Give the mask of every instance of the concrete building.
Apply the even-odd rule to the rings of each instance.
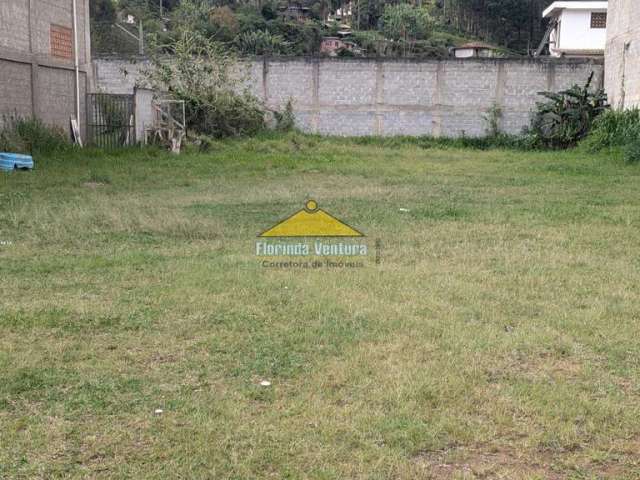
[[[86,93],[89,89],[91,67],[89,23],[89,0],[0,0],[0,123],[3,116],[38,117],[47,124],[60,126],[66,131],[70,131],[70,118],[76,118],[76,110],[80,112],[81,131],[84,132],[85,102]],[[76,45],[78,62],[76,83]],[[76,7],[76,21],[74,22],[74,3]]]
[[[280,10],[279,8],[281,18],[285,20],[289,20],[296,21],[301,23],[310,18],[311,14],[311,9],[300,2],[291,2],[287,5],[281,6]]]
[[[452,49],[455,57],[458,58],[490,58],[498,56],[496,47],[484,43],[476,42],[471,42]]]
[[[551,21],[554,26],[549,38],[549,49],[552,56],[583,56],[604,55],[607,27],[607,1],[558,1],[553,3],[544,11],[543,16]]]
[[[348,51],[357,56],[362,55],[363,51],[358,45],[353,42],[336,37],[323,37],[320,48],[320,54],[331,56],[333,57],[338,55],[340,51],[344,50]]]
[[[611,105],[618,108],[640,107],[640,5],[638,0],[610,0],[605,61],[606,69],[605,86]]]

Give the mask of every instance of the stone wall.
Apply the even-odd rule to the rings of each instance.
[[[69,132],[69,119],[75,116],[75,75],[73,58],[62,58],[51,55],[50,33],[51,25],[73,29],[72,0],[0,0],[0,124],[3,116],[38,117],[48,124],[56,125]],[[85,95],[89,89],[91,68],[89,32],[89,0],[77,0],[78,28],[78,47],[80,68],[81,126],[84,133]]]
[[[607,28],[607,42],[605,54],[606,70],[605,86],[609,97],[609,101],[615,108],[626,108],[640,106],[640,15],[638,0],[609,0],[609,10]]]
[[[271,108],[281,110],[288,100],[292,100],[298,124],[304,131],[346,136],[381,135],[479,136],[485,134],[487,123],[484,117],[494,104],[502,109],[501,129],[506,132],[517,133],[528,124],[530,111],[541,98],[536,93],[545,90],[559,90],[585,81],[592,71],[596,74],[595,85],[603,85],[603,68],[601,60],[585,59],[463,59],[415,61],[406,60],[290,58],[258,60],[249,65],[249,88]],[[108,93],[131,93],[144,60],[100,59],[94,61],[94,73],[98,89]]]

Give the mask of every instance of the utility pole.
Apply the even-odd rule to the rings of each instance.
[[[139,22],[139,55],[144,55],[144,37],[143,24],[141,19]]]
[[[159,5],[160,19],[162,19],[163,15],[163,0],[159,0]]]

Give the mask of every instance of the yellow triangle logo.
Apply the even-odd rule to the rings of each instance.
[[[362,237],[365,235],[360,232],[332,216],[325,211],[319,208],[317,202],[310,200],[306,202],[305,207],[271,228],[260,234],[259,237]]]

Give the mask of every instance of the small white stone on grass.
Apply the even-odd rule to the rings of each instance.
[[[261,386],[271,386],[271,382],[266,380],[262,380],[260,383]]]
[[[410,210],[406,208],[399,208],[399,211],[405,213],[410,212]]]
[[[155,409],[154,412],[155,415],[161,415],[163,412],[163,410],[161,409]]]

